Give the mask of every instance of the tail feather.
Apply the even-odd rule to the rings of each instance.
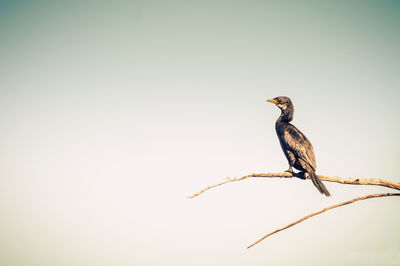
[[[311,171],[307,173],[309,174],[314,185],[319,191],[321,193],[327,196],[331,196],[331,195],[325,186],[315,173],[316,172]]]

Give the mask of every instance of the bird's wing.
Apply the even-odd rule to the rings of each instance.
[[[314,169],[315,171],[316,167],[315,157],[312,145],[310,142],[303,133],[294,126],[290,125],[285,131],[283,136],[286,141],[285,141],[290,151],[292,152],[298,157],[302,159],[307,163]]]

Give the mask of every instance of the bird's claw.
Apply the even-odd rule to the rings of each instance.
[[[298,174],[298,178],[306,180],[304,179],[307,179],[306,172],[299,172]]]
[[[283,172],[291,173],[289,174],[294,175],[294,172],[291,166],[290,168]]]

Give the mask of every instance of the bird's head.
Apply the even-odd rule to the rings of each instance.
[[[294,110],[293,105],[290,99],[290,98],[283,96],[279,96],[272,99],[266,101],[274,104],[284,112],[284,111],[288,110]]]

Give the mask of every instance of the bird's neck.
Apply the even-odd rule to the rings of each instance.
[[[281,110],[281,114],[278,119],[277,118],[276,124],[287,123],[291,122],[293,120],[293,116],[294,110],[292,108],[288,108],[284,110]]]

